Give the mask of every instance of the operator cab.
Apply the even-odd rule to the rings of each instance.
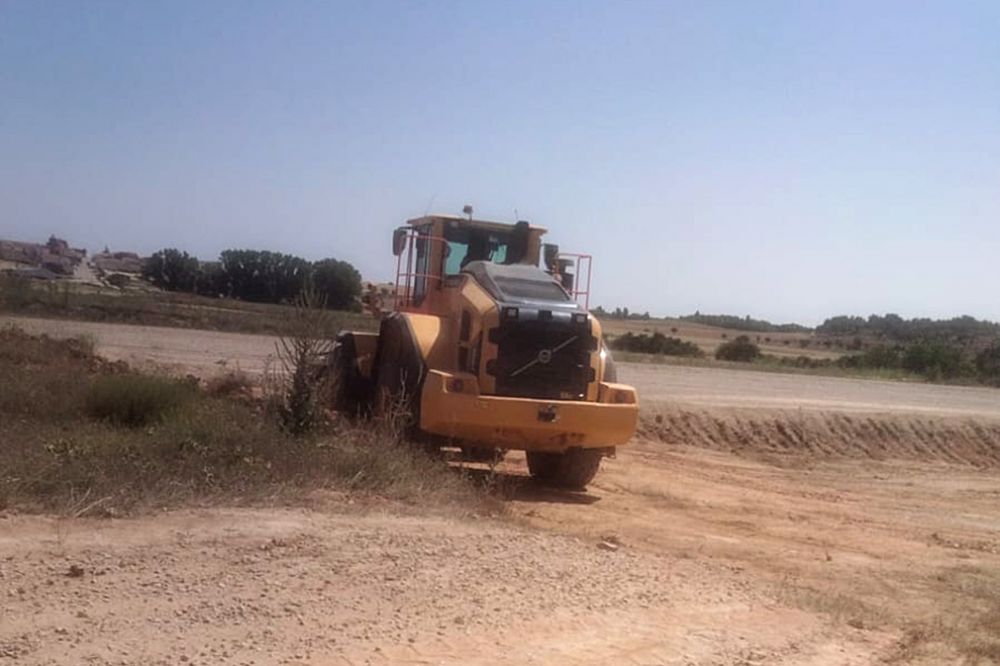
[[[558,246],[542,244],[541,240],[547,229],[522,221],[511,224],[447,215],[433,215],[408,220],[408,226],[397,228],[393,237],[393,251],[397,258],[397,309],[428,311],[434,309],[427,298],[437,288],[460,285],[463,274],[472,276],[498,303],[543,303],[559,308],[580,309],[575,297],[589,295],[589,289],[577,289],[574,278],[574,260],[559,255]],[[544,258],[544,269],[538,266]]]

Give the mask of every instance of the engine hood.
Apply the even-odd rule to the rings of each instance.
[[[515,305],[542,306],[546,308],[566,310],[583,310],[582,306],[575,302],[552,276],[536,266],[521,264],[503,265],[485,261],[472,261],[463,268],[462,272],[470,275],[499,303]]]

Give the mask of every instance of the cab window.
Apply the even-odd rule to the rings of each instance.
[[[481,260],[496,263],[504,263],[507,257],[508,235],[483,229],[472,228],[455,225],[445,228],[446,251],[444,261],[444,272],[445,276],[459,274],[464,266],[471,261]]]

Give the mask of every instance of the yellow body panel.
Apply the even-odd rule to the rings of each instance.
[[[453,351],[453,346],[447,326],[447,319],[439,316],[414,313],[403,313],[424,362],[430,367],[451,367],[449,361]]]
[[[420,430],[446,437],[503,448],[560,452],[572,448],[605,448],[625,444],[635,432],[638,419],[638,406],[634,389],[626,385],[601,383],[599,393],[605,402],[543,400],[480,395],[474,375],[448,373],[431,370],[425,380],[421,398]]]

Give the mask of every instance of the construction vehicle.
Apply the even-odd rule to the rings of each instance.
[[[557,246],[541,243],[546,229],[523,222],[512,224],[473,219],[469,208],[466,216],[431,215],[413,219],[393,233],[392,249],[397,261],[393,310],[382,318],[378,333],[347,331],[339,335],[331,357],[336,408],[345,412],[385,414],[402,404],[414,436],[436,447],[457,446],[471,456],[486,459],[509,450],[525,450],[529,474],[543,483],[566,488],[583,489],[597,473],[601,460],[632,439],[639,418],[636,389],[617,383],[613,360],[603,341],[600,322],[588,312],[592,257],[560,253]]]

